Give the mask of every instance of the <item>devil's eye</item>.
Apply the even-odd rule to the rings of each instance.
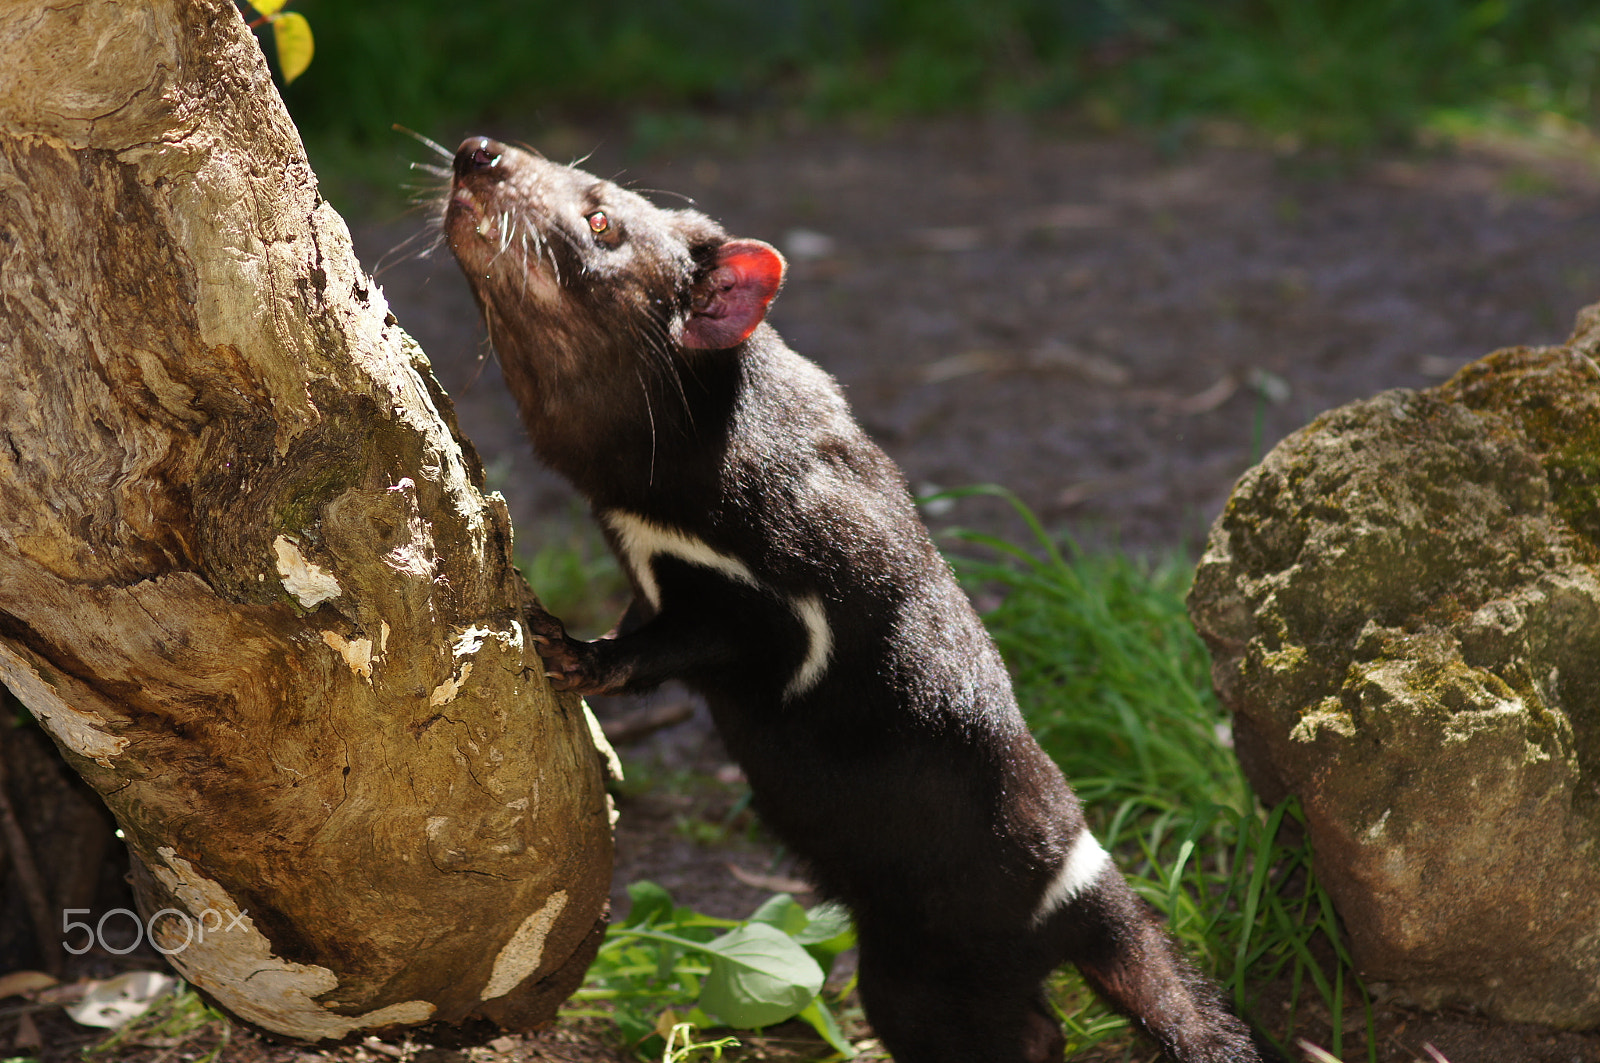
[[[592,232],[598,235],[607,232],[610,227],[609,219],[604,211],[595,211],[587,216],[587,221]]]

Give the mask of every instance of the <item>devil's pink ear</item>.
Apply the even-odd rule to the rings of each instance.
[[[718,248],[714,264],[692,290],[691,313],[683,325],[679,341],[686,347],[712,349],[731,348],[745,340],[764,318],[768,307],[783,282],[786,264],[779,252],[769,244],[756,240],[736,239],[725,242]]]

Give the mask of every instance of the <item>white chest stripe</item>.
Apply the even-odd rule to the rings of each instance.
[[[651,561],[654,555],[663,554],[722,573],[731,580],[759,588],[759,582],[746,564],[735,557],[719,552],[702,540],[659,525],[622,510],[608,510],[601,517],[615,535],[624,561],[641,592],[653,608],[661,609],[661,592]],[[807,631],[807,653],[784,691],[785,700],[804,694],[818,683],[825,672],[833,651],[833,637],[822,600],[817,594],[790,599],[789,606]]]
[[[1044,893],[1034,913],[1033,921],[1036,926],[1045,922],[1055,911],[1069,903],[1093,884],[1110,862],[1109,854],[1102,848],[1089,830],[1085,829],[1078,836]]]
[[[758,587],[758,582],[747,566],[736,558],[716,551],[703,541],[650,522],[633,514],[619,510],[610,510],[603,514],[603,519],[616,535],[626,564],[649,603],[656,609],[661,608],[661,592],[650,562],[655,554],[665,554],[693,564],[720,572],[732,580]]]

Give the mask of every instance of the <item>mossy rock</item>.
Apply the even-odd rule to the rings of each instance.
[[[1386,392],[1329,412],[1290,437],[1241,479],[1211,534],[1189,600],[1190,615],[1213,652],[1213,683],[1233,715],[1238,756],[1258,793],[1269,803],[1294,793],[1304,804],[1319,877],[1333,895],[1363,977],[1421,1005],[1471,1004],[1498,1018],[1577,1028],[1600,1027],[1600,367],[1600,307],[1590,307],[1566,346],[1496,351],[1432,390]]]

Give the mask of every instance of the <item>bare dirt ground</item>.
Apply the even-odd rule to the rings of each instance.
[[[1585,165],[1523,150],[1394,157],[1339,168],[1280,158],[1258,147],[1197,144],[1170,156],[1135,137],[1097,137],[1010,120],[942,120],[873,131],[838,127],[747,135],[711,127],[697,141],[630,157],[627,138],[609,129],[471,129],[534,144],[558,160],[593,152],[585,168],[638,187],[685,194],[736,233],[771,240],[788,254],[792,272],[771,318],[790,343],[844,383],[858,416],[922,490],[990,482],[1013,489],[1051,528],[1145,552],[1184,547],[1194,556],[1236,477],[1277,440],[1323,410],[1386,388],[1430,386],[1495,347],[1561,341],[1580,306],[1600,296],[1600,179]],[[403,325],[421,341],[512,513],[525,548],[573,520],[572,494],[531,459],[457,267],[442,248],[427,259],[393,251],[424,224],[415,218],[352,219],[358,247]],[[636,779],[623,796],[617,883],[650,876],[702,911],[742,918],[768,894],[733,873],[786,875],[788,863],[758,836],[715,830],[737,791],[715,780],[726,758],[699,717],[632,750]],[[1438,1015],[1380,1006],[1378,1060],[1421,1060],[1430,1042],[1454,1063],[1600,1063],[1600,1036],[1494,1025],[1465,1012]],[[536,1038],[483,1036],[466,1045],[347,1046],[324,1054],[274,1044],[238,1030],[220,1059],[281,1062],[331,1058],[353,1061],[624,1060],[600,1030],[568,1025]],[[1021,527],[1001,503],[975,498],[935,518],[1018,536]],[[785,1031],[744,1058],[799,1059]],[[1326,1017],[1309,1016],[1303,1032],[1326,1045]]]

